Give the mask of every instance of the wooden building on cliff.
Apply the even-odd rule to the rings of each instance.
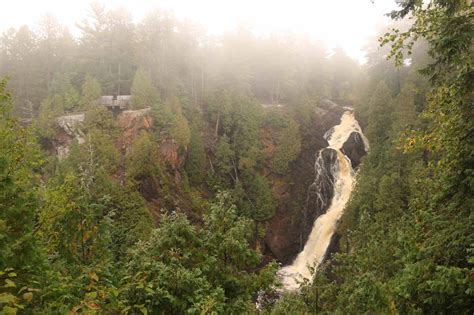
[[[123,111],[131,108],[131,105],[132,99],[131,95],[106,95],[100,97],[96,103],[100,106],[104,106],[109,110],[115,115],[116,115]]]

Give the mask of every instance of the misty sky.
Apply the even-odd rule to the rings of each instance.
[[[104,0],[100,1],[109,8],[120,6],[127,8],[135,20],[139,20],[148,12],[157,8],[172,10],[177,17],[190,19],[204,26],[209,33],[218,34],[225,31],[234,29],[238,25],[246,25],[258,34],[266,34],[272,32],[290,31],[307,34],[316,39],[321,39],[327,42],[330,47],[342,46],[351,57],[362,60],[363,56],[362,50],[369,36],[373,36],[375,28],[382,25],[388,21],[384,14],[395,8],[395,0],[362,0],[240,0],[236,1],[210,0]],[[82,20],[87,14],[90,1],[48,0],[35,1],[17,0],[12,0],[1,4],[3,8],[0,12],[0,32],[10,27],[17,27],[23,24],[34,25],[42,15],[48,13],[54,15],[60,22],[69,26],[73,33],[78,33],[74,23]]]

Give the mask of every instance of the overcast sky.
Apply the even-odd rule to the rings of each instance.
[[[258,34],[283,31],[290,31],[307,34],[314,38],[326,41],[330,47],[342,46],[351,57],[362,60],[364,55],[362,50],[368,38],[374,35],[375,28],[384,24],[389,20],[383,15],[395,8],[395,0],[242,0],[233,1],[222,0],[104,0],[99,1],[109,8],[120,6],[127,8],[137,22],[148,12],[157,8],[172,10],[177,17],[190,19],[202,25],[210,33],[216,34],[233,29],[239,24],[247,25]],[[74,35],[78,33],[74,23],[82,20],[87,14],[90,1],[50,0],[11,0],[3,2],[0,14],[0,32],[10,27],[17,27],[24,24],[33,25],[46,13],[52,14],[61,22],[69,26]]]

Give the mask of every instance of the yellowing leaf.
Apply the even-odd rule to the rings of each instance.
[[[33,298],[33,293],[31,292],[27,292],[23,294],[23,299],[27,301],[27,302],[31,302]]]
[[[5,306],[4,308],[3,306],[3,310],[2,308],[0,312],[1,314],[10,315],[16,315],[17,313],[17,308],[13,308],[8,306]]]
[[[0,296],[0,304],[6,304],[15,302],[16,299],[15,296],[9,293],[1,293]]]
[[[97,282],[98,280],[99,282],[99,278],[98,275],[94,272],[93,272],[89,274],[90,279],[91,279]]]
[[[145,306],[139,306],[139,310],[141,311],[143,315],[148,315],[148,312]]]
[[[13,281],[9,279],[5,279],[5,283],[4,287],[7,288],[12,287],[16,287],[16,285]]]

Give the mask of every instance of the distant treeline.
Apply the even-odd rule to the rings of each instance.
[[[306,97],[321,96],[340,99],[351,99],[362,78],[358,63],[346,55],[342,49],[334,49],[328,58],[328,48],[321,43],[294,34],[261,36],[257,37],[250,30],[243,28],[216,37],[207,35],[202,28],[189,22],[182,21],[164,11],[153,12],[137,23],[133,22],[130,13],[122,9],[108,9],[98,4],[93,4],[87,17],[77,25],[81,33],[75,38],[68,28],[60,24],[53,16],[44,16],[37,25],[9,29],[0,36],[0,77],[10,76],[9,86],[14,93],[15,113],[26,118],[35,117],[40,111],[40,103],[51,94],[58,84],[67,85],[79,93],[87,75],[97,79],[104,95],[129,94],[136,71],[141,68],[150,74],[151,80],[164,100],[176,95],[193,104],[200,104],[210,92],[225,89],[251,94],[265,103],[289,102]],[[72,109],[80,105],[73,100]]]

